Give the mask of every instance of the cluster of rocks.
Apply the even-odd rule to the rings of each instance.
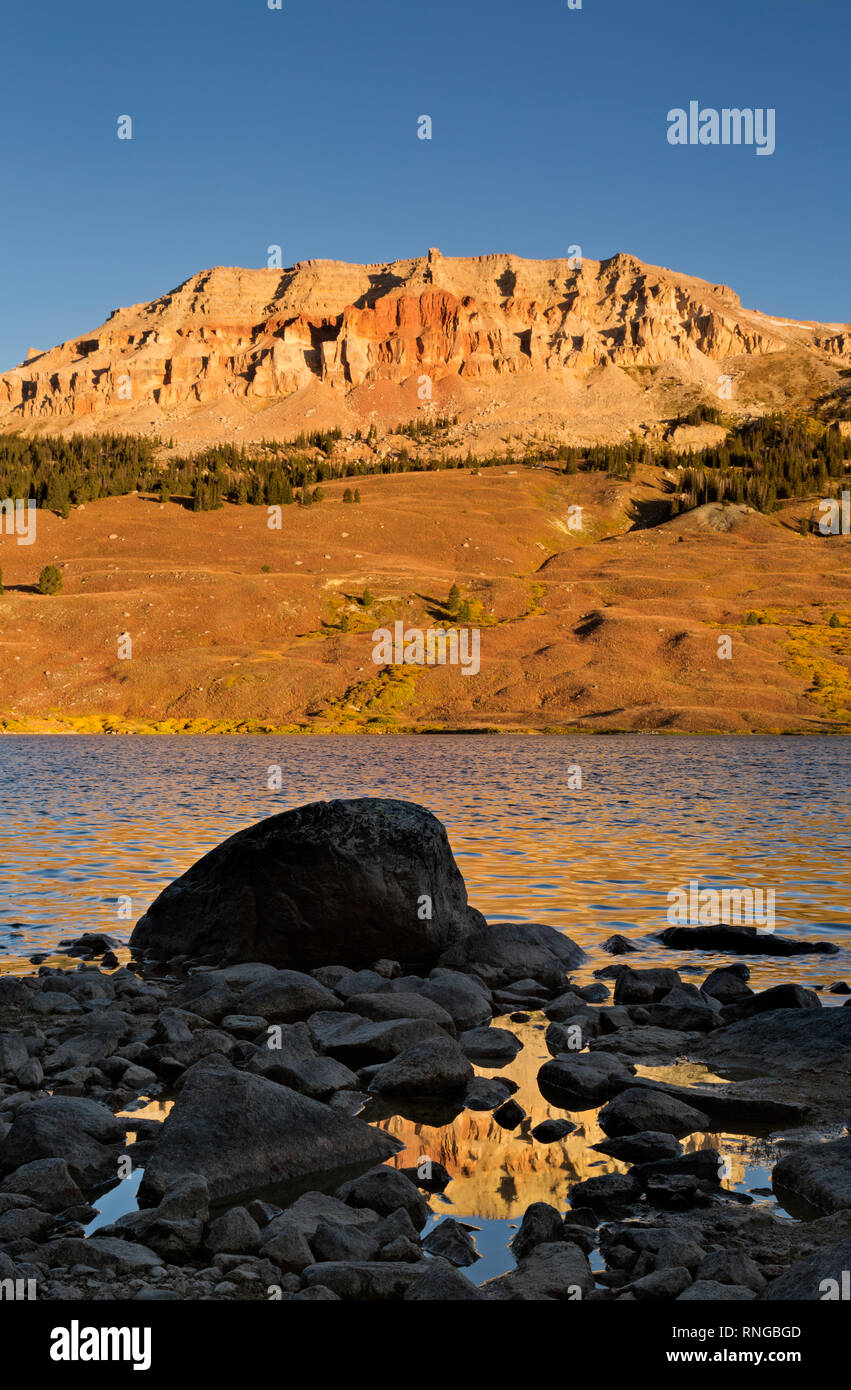
[[[230,838],[163,893],[134,932],[135,964],[110,968],[111,943],[91,933],[72,945],[83,961],[74,972],[41,966],[34,976],[0,978],[0,1279],[35,1280],[39,1298],[328,1299],[681,1299],[803,1297],[846,1255],[851,1229],[851,1139],[799,1144],[775,1168],[776,1185],[824,1216],[798,1228],[723,1187],[721,1156],[710,1147],[683,1153],[682,1138],[716,1129],[754,1134],[831,1117],[851,1060],[851,1009],[822,1007],[818,993],[790,984],[755,993],[743,963],[710,972],[699,989],[670,969],[635,970],[623,963],[606,966],[583,988],[569,980],[585,954],[564,935],[544,925],[488,924],[470,907],[442,826],[420,807],[370,800],[300,808]],[[491,1021],[526,1017],[542,1013],[548,1054],[537,1075],[541,1094],[558,1110],[600,1110],[601,1152],[628,1168],[574,1184],[567,1213],[538,1202],[529,1208],[511,1245],[517,1268],[478,1287],[462,1272],[479,1258],[469,1226],[445,1217],[423,1236],[431,1212],[425,1197],[452,1181],[438,1163],[405,1170],[387,1165],[404,1146],[380,1125],[392,1115],[445,1124],[466,1108],[492,1112],[496,1124],[513,1130],[526,1118],[509,1077],[475,1075],[474,1062],[492,1070],[511,1063],[521,1045],[513,1031]],[[637,1065],[691,1055],[717,1062],[765,1058],[781,1036],[794,1044],[771,1062],[772,1080],[683,1088],[637,1075]],[[115,1182],[128,1158],[142,1173],[137,1209],[86,1236],[96,1194]],[[573,1120],[550,1119],[530,1130],[535,1143],[555,1143],[575,1127]],[[165,1121],[134,1115],[140,1097],[175,1098]],[[813,1098],[813,1071],[823,1077],[820,1114]],[[607,1268],[593,1274],[588,1255],[601,1251]]]

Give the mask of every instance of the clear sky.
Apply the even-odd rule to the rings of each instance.
[[[283,0],[279,11],[258,0],[20,0],[3,23],[0,370],[21,360],[31,345],[42,349],[99,325],[113,308],[156,297],[212,264],[265,266],[269,244],[281,244],[284,266],[312,257],[374,262],[418,255],[435,245],[447,256],[509,251],[528,257],[568,256],[572,244],[594,259],[621,252],[734,287],[746,304],[780,316],[851,321],[851,181],[851,6],[847,0],[586,0],[578,10],[560,0]],[[776,153],[759,157],[754,147],[669,145],[667,112],[694,100],[704,107],[774,108]],[[121,115],[133,117],[132,141],[116,138]],[[432,140],[417,138],[419,116],[432,117]]]

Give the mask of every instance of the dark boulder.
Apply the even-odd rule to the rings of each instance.
[[[801,1199],[820,1214],[842,1211],[851,1208],[851,1138],[844,1137],[832,1142],[816,1144],[797,1149],[784,1157],[775,1165],[772,1175],[772,1182],[779,1199],[786,1205],[789,1197]]]
[[[359,1164],[365,1167],[395,1153],[402,1145],[386,1133],[265,1078],[240,1072],[224,1061],[213,1066],[190,1070],[174,1106],[164,1123],[146,1165],[140,1197],[158,1200],[177,1179],[195,1173],[206,1180],[212,1202],[236,1201],[260,1190],[316,1174],[330,1173]]]
[[[566,935],[547,925],[510,923],[484,923],[458,938],[441,956],[441,965],[467,973],[478,975],[489,988],[496,989],[530,977],[551,989],[564,988],[566,972],[575,968],[585,960],[585,952]]]
[[[773,932],[750,926],[715,924],[704,926],[672,926],[657,934],[657,939],[666,947],[677,950],[695,950],[768,955],[782,957],[816,953],[835,954],[840,950],[836,944],[824,941],[801,940],[777,935]]]
[[[63,1158],[72,1178],[81,1188],[115,1175],[118,1154],[124,1149],[125,1135],[124,1126],[105,1106],[85,1097],[49,1096],[26,1103],[18,1108],[10,1129],[0,1147],[0,1172],[5,1173],[44,1158]]]
[[[135,927],[130,948],[158,958],[203,954],[226,962],[252,961],[302,969],[331,964],[367,965],[387,957],[413,964],[434,964],[441,953],[472,930],[484,927],[484,918],[468,906],[465,886],[442,824],[422,806],[392,799],[364,798],[313,803],[270,818],[236,833],[201,859],[161,893]]]

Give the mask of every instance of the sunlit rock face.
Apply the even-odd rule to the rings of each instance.
[[[122,420],[140,427],[214,403],[242,401],[259,407],[283,400],[317,382],[343,396],[360,387],[416,381],[421,377],[497,383],[531,374],[564,387],[565,373],[580,380],[598,367],[637,368],[669,363],[696,364],[703,370],[728,358],[757,357],[796,348],[844,359],[851,355],[851,336],[842,325],[803,325],[745,310],[731,289],[655,267],[622,253],[605,260],[525,260],[512,254],[450,259],[433,250],[426,257],[367,266],[328,261],[307,261],[287,269],[212,268],[201,272],[157,300],[115,310],[104,325],[45,352],[30,351],[25,362],[0,377],[0,422]]]

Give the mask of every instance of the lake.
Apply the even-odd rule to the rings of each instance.
[[[547,922],[564,930],[594,955],[574,977],[584,985],[607,960],[598,947],[613,931],[633,937],[640,948],[629,963],[674,965],[696,980],[728,958],[693,952],[676,955],[645,938],[665,927],[669,891],[695,878],[701,885],[774,889],[777,933],[834,941],[840,955],[748,958],[756,988],[791,979],[824,989],[837,979],[851,979],[851,867],[848,799],[851,741],[844,738],[689,738],[654,736],[555,738],[438,735],[433,737],[3,738],[0,742],[0,817],[4,887],[0,901],[0,970],[32,970],[31,954],[54,960],[60,938],[99,928],[123,939],[160,889],[233,831],[267,815],[316,799],[368,795],[404,797],[426,804],[446,825],[472,903],[492,919]],[[362,1113],[406,1141],[399,1167],[431,1157],[456,1175],[445,1196],[430,1199],[435,1219],[445,1213],[475,1225],[481,1260],[470,1273],[478,1282],[511,1266],[507,1243],[532,1200],[564,1205],[571,1182],[627,1167],[589,1147],[603,1138],[595,1109],[574,1113],[554,1109],[541,1098],[535,1075],[547,1054],[542,1017],[533,1014],[528,1022],[510,1023],[525,1045],[513,1063],[483,1073],[511,1076],[527,1117],[516,1131],[501,1130],[488,1112],[462,1111],[452,1124],[430,1127],[398,1116]],[[771,1202],[770,1171],[779,1149],[768,1137],[700,1132],[683,1141],[685,1150],[715,1146],[729,1160],[729,1188]],[[134,1205],[138,1172],[98,1201],[104,1211],[91,1230]],[[532,1124],[563,1114],[578,1126],[557,1144],[539,1145],[528,1136]],[[685,1084],[715,1079],[701,1066],[682,1063],[638,1071]],[[171,1102],[155,1097],[132,1108],[161,1119]],[[842,997],[823,994],[824,1004],[842,1004]],[[131,916],[117,914],[127,898]]]
[[[813,936],[851,948],[851,825],[848,790],[851,773],[851,739],[841,738],[610,736],[612,737],[437,736],[418,737],[4,737],[0,742],[0,944],[4,969],[83,930],[102,929],[124,939],[157,893],[205,852],[242,826],[310,800],[368,795],[400,797],[421,802],[444,821],[473,905],[493,919],[547,922],[566,931],[584,946],[598,945],[613,932],[640,935],[666,927],[667,892],[695,878],[701,885],[774,888],[777,933]],[[812,956],[794,961],[795,978],[816,983],[836,978],[837,958]],[[790,962],[769,957],[754,966],[758,984],[789,978]],[[281,791],[269,791],[270,768],[280,768]],[[671,954],[653,947],[655,963],[667,963]]]

